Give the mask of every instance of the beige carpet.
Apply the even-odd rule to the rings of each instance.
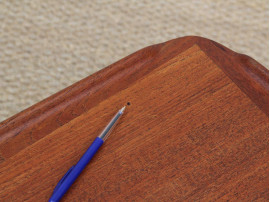
[[[147,46],[187,35],[200,35],[215,40],[236,51],[247,54],[268,68],[268,0],[243,0],[239,1],[231,0],[179,0],[167,1],[163,0],[135,1],[124,0],[118,1],[54,0],[2,0],[0,4],[0,121],[5,119],[54,93],[112,63],[137,50]]]

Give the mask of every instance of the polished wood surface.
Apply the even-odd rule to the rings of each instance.
[[[143,49],[96,73],[1,123],[0,130],[0,201],[26,200],[33,201],[48,200],[54,187],[67,170],[76,162],[118,109],[130,102],[119,124],[90,164],[86,168],[63,199],[67,201],[100,200],[116,201],[137,200],[157,201],[182,200],[267,200],[268,196],[268,70],[247,56],[236,53],[213,41],[198,37],[184,37]]]

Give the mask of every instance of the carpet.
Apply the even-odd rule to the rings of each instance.
[[[57,0],[31,0],[2,0],[0,4],[0,115],[0,121],[5,119],[60,90],[126,56],[144,47],[187,35],[198,35],[214,40],[238,52],[249,55],[268,68],[268,0],[229,0],[225,1],[217,0],[193,0],[185,1],[167,0],[116,1]]]

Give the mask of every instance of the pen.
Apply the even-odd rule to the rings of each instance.
[[[66,173],[58,183],[55,188],[51,197],[48,202],[56,202],[60,200],[67,191],[89,162],[104,142],[108,137],[112,130],[123,113],[125,108],[124,106],[123,108],[119,110],[109,123],[104,129],[101,133],[94,141],[81,158],[76,165],[72,166]]]

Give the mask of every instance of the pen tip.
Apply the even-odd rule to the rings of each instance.
[[[125,105],[124,107],[120,109],[119,113],[122,114],[123,114],[124,111],[126,107]]]

